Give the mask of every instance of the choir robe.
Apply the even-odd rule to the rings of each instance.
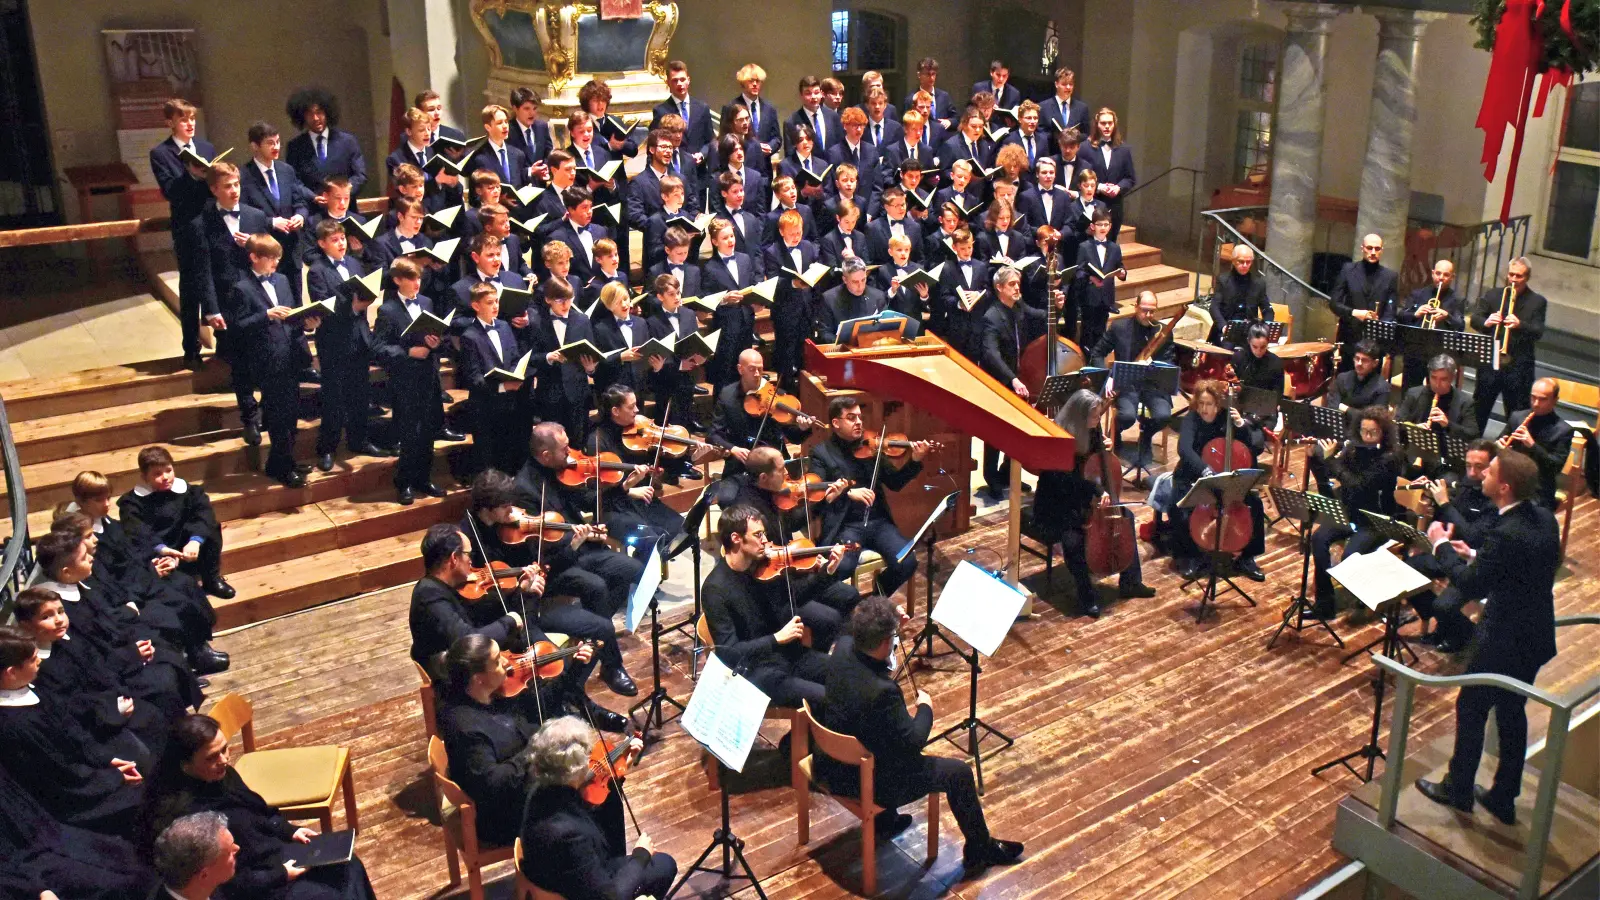
[[[204,488],[176,479],[171,490],[154,492],[140,484],[117,500],[122,522],[136,547],[153,548],[160,546],[181,550],[192,537],[200,537],[203,543],[197,563],[184,563],[180,567],[203,581],[218,576],[221,556],[221,529]]]
[[[156,880],[154,872],[139,858],[130,842],[60,823],[4,770],[0,768],[0,896],[35,898],[48,889],[64,900],[122,900],[144,896]]]
[[[123,680],[116,661],[100,652],[87,637],[74,637],[69,626],[67,637],[40,651],[42,659],[34,684],[41,694],[61,698],[64,708],[99,741],[106,742],[126,731],[136,736],[149,750],[151,758],[159,758],[164,749],[171,721],[187,712],[185,703],[174,694],[166,704],[143,697],[144,692]],[[134,700],[133,714],[126,717],[119,712],[116,703],[121,696]]]
[[[10,698],[0,698],[0,768],[13,773],[28,773],[25,786],[44,808],[63,823],[111,835],[129,835],[144,798],[144,785],[125,783],[122,773],[111,765],[112,758],[130,759],[92,737],[70,714],[58,700],[41,694],[38,702],[31,705],[12,705]],[[149,759],[143,759],[139,769],[147,774]]]

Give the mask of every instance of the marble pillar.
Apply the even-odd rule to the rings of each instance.
[[[1379,20],[1379,41],[1373,83],[1366,156],[1362,171],[1353,258],[1359,258],[1361,237],[1376,232],[1384,240],[1384,264],[1397,270],[1404,261],[1404,242],[1410,199],[1410,179],[1416,111],[1417,66],[1421,36],[1428,22],[1441,17],[1439,13],[1371,7],[1365,9]]]
[[[1272,137],[1271,190],[1267,229],[1267,254],[1288,272],[1309,282],[1313,257],[1325,113],[1326,88],[1324,76],[1327,38],[1333,19],[1351,8],[1341,4],[1305,2],[1282,2],[1274,4],[1286,14],[1287,22],[1280,70],[1278,103]],[[1313,324],[1316,309],[1308,309],[1307,296],[1294,282],[1263,266],[1274,300],[1285,297],[1295,318],[1297,340],[1320,334]]]

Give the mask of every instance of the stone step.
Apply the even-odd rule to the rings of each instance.
[[[1183,288],[1189,285],[1190,272],[1166,264],[1145,265],[1136,269],[1130,267],[1127,280],[1117,283],[1116,294],[1118,301],[1134,298],[1143,290],[1151,290],[1158,293]]]
[[[317,605],[403,584],[421,578],[420,543],[426,527],[347,547],[332,547],[313,554],[269,563],[233,573],[227,578],[238,594],[231,601],[214,600],[218,630],[233,628],[307,609]]]
[[[176,441],[189,436],[239,430],[240,422],[236,400],[231,393],[192,393],[99,409],[80,411],[14,423],[13,432],[20,463],[25,466],[131,447],[141,447],[164,441]]]
[[[193,371],[183,368],[181,358],[168,358],[132,364],[97,368],[49,378],[20,380],[0,383],[0,398],[4,399],[8,417],[13,424],[111,407],[214,392],[225,389],[228,382],[228,368],[225,363],[208,359],[201,369]]]
[[[223,571],[230,574],[312,556],[330,549],[349,547],[421,529],[438,522],[458,518],[467,505],[467,491],[449,478],[441,475],[435,481],[451,492],[444,498],[420,496],[414,504],[405,507],[396,502],[393,490],[384,488],[351,496],[336,496],[319,502],[276,510],[223,523]]]
[[[1124,264],[1131,272],[1136,269],[1147,266],[1160,264],[1162,260],[1162,251],[1157,247],[1124,240],[1118,241],[1122,249]]]

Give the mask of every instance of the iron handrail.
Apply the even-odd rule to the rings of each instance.
[[[28,527],[28,513],[26,492],[23,482],[19,458],[3,399],[0,397],[0,451],[3,455],[4,474],[7,487],[12,527],[11,537],[5,541],[3,556],[0,556],[0,623],[10,619],[16,593],[30,573],[32,563]]]
[[[1142,181],[1122,197],[1124,200],[1135,195],[1144,189],[1159,182],[1175,172],[1186,172],[1194,176],[1201,176],[1206,173],[1202,170],[1184,166],[1172,166],[1152,179],[1146,181]]]
[[[1330,302],[1330,297],[1272,259],[1263,249],[1248,238],[1222,216],[1241,213],[1252,214],[1263,213],[1267,210],[1267,206],[1249,206],[1218,209],[1201,210],[1202,218],[1208,219],[1231,236],[1236,245],[1241,244],[1248,247],[1254,252],[1258,266],[1263,264],[1270,267],[1277,273],[1285,277],[1311,297],[1319,299],[1324,303]],[[1197,278],[1195,292],[1198,300],[1199,284]],[[1283,292],[1287,295],[1287,287]]]

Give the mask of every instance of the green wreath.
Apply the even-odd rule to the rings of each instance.
[[[1560,21],[1562,13],[1569,0],[1546,0],[1543,13],[1535,22],[1543,44],[1540,62],[1544,68],[1568,69],[1581,76],[1600,67],[1600,58],[1596,52],[1600,44],[1600,0],[1570,0],[1573,37],[1569,38]],[[1475,0],[1475,13],[1471,22],[1478,31],[1477,49],[1493,50],[1498,25],[1507,7],[1505,0]]]

